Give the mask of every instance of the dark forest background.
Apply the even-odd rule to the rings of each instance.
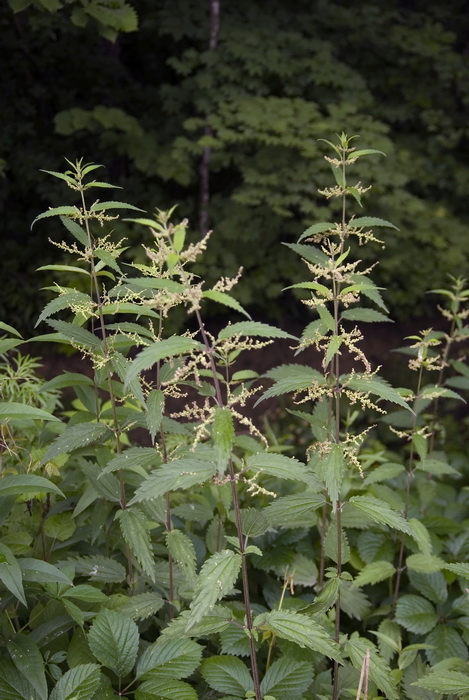
[[[401,322],[432,313],[434,303],[426,294],[428,288],[446,286],[448,273],[466,276],[469,256],[469,120],[469,15],[467,2],[412,1],[254,0],[65,0],[4,0],[0,9],[1,57],[0,201],[2,236],[0,318],[29,333],[43,301],[36,288],[47,283],[47,275],[34,271],[62,255],[46,241],[55,234],[53,223],[30,230],[31,221],[46,207],[72,203],[74,194],[39,169],[64,170],[64,157],[102,163],[107,169],[106,178],[125,189],[118,197],[148,211],[178,205],[178,216],[189,218],[195,236],[208,226],[215,229],[202,271],[209,279],[236,272],[241,264],[246,270],[236,296],[258,318],[279,320],[302,310],[282,288],[298,280],[302,263],[280,243],[295,240],[309,224],[329,219],[333,213],[316,189],[331,182],[321,140],[341,131],[360,134],[360,146],[381,149],[387,159],[363,159],[363,183],[374,183],[366,202],[366,214],[392,220],[400,229],[386,234],[386,248],[373,279],[387,289],[386,298],[394,317]],[[122,222],[117,233],[128,237],[130,258],[140,256],[141,232]]]

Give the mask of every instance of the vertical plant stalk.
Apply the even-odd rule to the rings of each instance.
[[[370,653],[369,649],[367,649],[364,657],[361,669],[358,688],[357,691],[356,700],[360,700],[361,693],[363,687],[363,700],[368,700],[368,691],[369,673]]]
[[[201,162],[199,170],[200,176],[200,192],[199,215],[199,227],[202,237],[206,234],[208,230],[210,189],[210,171],[211,147],[207,145],[204,148]],[[210,0],[210,28],[209,51],[213,54],[217,48],[220,20],[220,0]],[[211,137],[213,134],[207,118],[204,130],[204,137]]]

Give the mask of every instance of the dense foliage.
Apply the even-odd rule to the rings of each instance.
[[[350,214],[370,188],[356,177],[382,155],[343,134],[327,145],[326,164],[333,174],[332,186],[322,183],[321,196],[336,201],[334,221],[314,221],[290,248],[307,268],[308,280],[294,283],[311,318],[299,339],[251,317],[231,292],[239,278],[222,276],[211,285],[194,272],[194,265],[210,246],[210,235],[191,234],[186,220],[158,210],[152,219],[120,200],[99,196],[113,186],[99,179],[99,165],[69,161],[69,170],[45,172],[75,194],[78,202],[50,208],[35,218],[34,227],[47,233],[56,219],[63,227],[54,245],[73,259],[73,264],[43,266],[43,271],[87,282],[68,286],[56,282],[36,324],[52,329],[37,339],[68,345],[83,356],[83,372],[65,372],[46,382],[37,378],[35,361],[20,354],[22,340],[14,326],[1,322],[1,400],[0,696],[9,700],[102,700],[124,697],[140,700],[337,700],[341,698],[431,700],[469,697],[467,579],[468,523],[467,456],[446,441],[444,412],[464,402],[459,393],[469,389],[469,370],[463,358],[469,291],[458,277],[450,287],[432,290],[440,297],[445,331],[417,330],[404,350],[415,377],[411,387],[395,389],[385,381],[363,352],[363,328],[389,320],[386,304],[373,278],[383,245],[377,232],[394,232],[394,224],[380,217]],[[288,414],[302,426],[299,440],[283,439],[253,422],[249,405],[277,398],[288,400]],[[292,346],[291,362],[268,369],[263,378],[245,367],[246,353],[287,338]],[[126,265],[124,241],[113,233],[120,209],[131,213],[144,241],[142,257]],[[239,318],[212,333],[203,313],[207,303],[223,305]],[[179,308],[190,316],[179,335],[168,332],[172,314]],[[379,253],[373,262],[353,256],[353,241]],[[301,361],[307,347],[317,349],[321,371]]]
[[[430,307],[423,299],[429,277],[440,287],[448,271],[457,275],[468,258],[466,202],[469,178],[466,112],[469,93],[467,53],[468,17],[463,0],[443,4],[435,1],[344,2],[299,0],[293,9],[287,0],[268,2],[219,2],[219,31],[211,44],[210,0],[10,0],[0,8],[2,71],[0,83],[3,100],[0,145],[4,178],[1,193],[5,251],[9,269],[2,279],[9,292],[2,297],[0,311],[4,316],[21,306],[30,322],[36,313],[32,271],[37,262],[46,262],[42,233],[29,233],[29,222],[42,209],[60,202],[60,189],[46,186],[37,173],[40,167],[61,170],[65,153],[74,158],[89,153],[109,167],[112,180],[123,186],[133,202],[149,210],[178,203],[180,216],[188,216],[195,230],[203,216],[203,194],[208,195],[209,224],[218,230],[199,270],[212,282],[220,274],[234,274],[241,263],[248,271],[240,285],[239,298],[267,319],[280,315],[277,299],[282,287],[298,278],[300,267],[294,256],[277,255],[280,240],[295,240],[298,229],[313,219],[328,219],[334,212],[334,202],[326,203],[314,194],[326,172],[320,162],[317,139],[347,126],[388,154],[386,175],[374,164],[369,165],[374,187],[373,214],[393,221],[398,228],[389,240],[387,254],[377,274],[377,283],[387,287],[395,317],[408,317]],[[202,161],[210,170],[210,192],[201,193]],[[120,230],[137,246],[139,233],[124,224]]]

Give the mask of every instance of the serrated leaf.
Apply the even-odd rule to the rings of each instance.
[[[396,682],[391,673],[391,670],[384,660],[379,655],[375,645],[367,639],[359,637],[358,633],[353,633],[349,641],[346,642],[345,649],[353,665],[357,670],[361,671],[364,658],[368,650],[370,655],[369,666],[369,675],[371,679],[389,700],[398,700],[399,693],[396,687]]]
[[[442,694],[449,695],[465,695],[469,693],[469,675],[467,674],[455,671],[445,671],[434,671],[412,683],[412,685]]]
[[[335,224],[330,222],[323,222],[312,225],[302,233],[298,240],[298,243],[306,238],[312,237],[318,234],[327,232],[335,228]]]
[[[46,420],[60,422],[59,419],[46,411],[29,405],[16,402],[0,402],[0,422],[6,419],[15,420]]]
[[[144,593],[138,594],[128,597],[123,603],[118,605],[118,611],[130,617],[135,621],[140,621],[149,618],[161,609],[165,603],[158,593],[149,591]]]
[[[376,522],[383,524],[411,535],[412,531],[407,521],[396,511],[392,510],[386,502],[369,496],[355,496],[348,501],[353,507],[366,515],[371,519]]]
[[[333,578],[328,581],[312,603],[301,610],[304,614],[319,615],[330,609],[335,603],[338,597],[341,586],[341,580],[337,578]]]
[[[442,568],[450,571],[454,573],[458,576],[462,577],[469,580],[469,563],[454,563],[452,564],[445,564]]]
[[[194,637],[199,638],[220,632],[230,626],[233,615],[230,609],[222,606],[215,606],[210,613],[204,616],[201,621],[195,624],[187,630],[187,626],[190,619],[190,611],[184,611],[175,619],[171,623],[171,624],[162,631],[162,636],[166,639],[180,639],[184,637]]]
[[[353,321],[373,323],[374,322],[394,322],[389,317],[384,314],[373,309],[366,308],[354,307],[355,308],[346,309],[341,313],[341,318],[346,320]]]
[[[295,528],[311,524],[311,517],[317,509],[321,507],[325,503],[325,499],[324,495],[315,493],[308,494],[300,493],[278,498],[271,502],[263,511],[267,517],[272,526],[293,527]]]
[[[408,519],[408,523],[411,528],[412,532],[412,536],[418,544],[420,550],[423,554],[430,555],[432,551],[432,546],[431,537],[429,532],[423,523],[415,518]]]
[[[348,224],[358,228],[367,227],[387,227],[399,230],[395,225],[388,221],[380,218],[367,216],[365,217],[360,217],[352,219]]]
[[[76,218],[80,218],[80,211],[77,207],[73,206],[58,206],[60,207],[51,208],[37,216],[33,221],[31,225],[31,229],[35,224],[36,222],[42,219],[51,217],[56,216],[70,216]]]
[[[242,306],[239,302],[228,294],[217,290],[208,290],[202,293],[202,297],[209,299],[216,302],[234,309],[250,319],[250,315]]]
[[[48,699],[48,689],[43,658],[38,646],[32,642],[25,635],[17,634],[7,642],[7,648],[13,662],[18,670],[32,685],[42,700]]]
[[[156,642],[146,648],[138,660],[136,671],[136,678],[148,679],[153,677],[163,679],[182,679],[192,674],[199,665],[202,654],[202,647],[191,639],[171,639],[159,638]]]
[[[68,292],[60,295],[51,301],[46,305],[38,318],[34,327],[36,327],[42,321],[48,318],[59,311],[67,308],[71,308],[75,305],[83,305],[91,309],[94,306],[93,301],[89,295],[78,291],[77,289],[72,292]]]
[[[41,460],[41,466],[52,460],[59,455],[64,454],[68,454],[81,447],[88,446],[94,443],[104,436],[108,429],[104,423],[90,423],[86,422],[70,426],[52,443]]]
[[[201,665],[201,673],[204,678],[212,689],[222,693],[229,693],[234,694],[238,697],[244,697],[246,692],[254,690],[253,682],[250,674],[246,666],[241,659],[229,655],[225,656],[213,656],[203,661]]]
[[[127,209],[137,211],[145,211],[132,205],[118,201],[106,201],[104,202],[97,202],[90,207],[90,212],[94,213],[97,212],[105,211],[109,209]]]
[[[218,339],[221,340],[233,337],[239,335],[249,337],[280,338],[289,339],[296,339],[296,337],[273,326],[263,323],[252,321],[246,321],[230,324],[220,331],[218,335]]]
[[[59,264],[55,264],[53,265],[47,265],[37,268],[37,271],[49,270],[54,271],[63,271],[68,273],[72,272],[83,274],[89,278],[90,274],[87,270],[76,266],[65,265]]]
[[[363,483],[366,486],[388,480],[393,478],[405,471],[405,467],[401,464],[389,462],[380,465],[368,473]]]
[[[337,526],[335,517],[333,517],[328,528],[323,541],[324,552],[328,558],[337,563],[339,558]],[[341,541],[341,563],[344,564],[348,562],[350,557],[350,548],[345,530],[341,529],[340,531]]]
[[[270,667],[263,678],[261,685],[261,690],[264,695],[268,693],[280,697],[285,700],[295,700],[303,693],[307,690],[312,681],[313,675],[313,669],[312,664],[306,661],[298,661],[287,657],[276,660]]]
[[[178,459],[168,463],[165,466],[153,471],[141,484],[137,490],[135,496],[129,503],[129,505],[146,500],[153,500],[163,495],[169,491],[180,489],[186,489],[196,484],[203,483],[214,475],[216,470],[216,464],[203,459],[188,457]]]
[[[440,476],[445,474],[454,475],[460,474],[459,472],[447,463],[436,459],[428,458],[423,461],[418,461],[416,464],[416,468],[434,475]]]
[[[145,681],[138,687],[135,693],[135,700],[197,700],[198,697],[196,692],[189,684],[183,681],[153,678],[151,680]]]
[[[440,571],[445,565],[444,560],[428,553],[419,553],[417,554],[409,555],[406,559],[406,566],[411,570],[422,573],[430,573]]]
[[[217,454],[217,469],[220,477],[224,474],[232,451],[235,434],[232,411],[228,408],[223,408],[217,406],[214,411],[214,419],[212,431],[212,435]]]
[[[126,387],[143,371],[148,369],[161,360],[180,355],[186,354],[201,347],[200,343],[190,338],[182,336],[173,336],[173,337],[156,342],[141,351],[130,365],[125,380]]]
[[[101,676],[100,668],[97,664],[89,663],[87,664],[80,664],[64,673],[57,683],[50,696],[50,700],[89,700],[99,688]]]
[[[361,588],[352,588],[352,582],[347,580],[342,580],[340,592],[340,609],[350,617],[360,620],[364,620],[370,613],[371,604],[366,595]]]
[[[242,531],[246,537],[255,537],[265,533],[269,529],[270,525],[269,521],[264,513],[264,511],[253,508],[242,508],[240,512],[241,517]]]
[[[430,663],[434,665],[447,659],[457,657],[467,661],[469,655],[467,647],[460,635],[454,628],[447,624],[439,624],[425,637],[425,643],[434,648],[427,648],[426,655]]]
[[[0,479],[0,497],[18,495],[37,494],[38,492],[55,493],[64,498],[66,497],[59,488],[49,480],[43,477],[32,474],[27,474],[23,475],[7,475]]]
[[[99,337],[79,326],[62,321],[55,321],[49,319],[46,323],[67,339],[73,345],[82,346],[90,350],[97,350],[101,348],[101,342]]]
[[[307,648],[318,652],[338,661],[342,660],[338,646],[328,635],[323,627],[306,615],[292,611],[280,610],[274,610],[257,616],[254,623],[256,627],[265,628],[269,630],[279,638],[291,641],[303,648]]]
[[[346,464],[342,445],[338,444],[333,444],[330,449],[327,455],[318,460],[317,467],[318,476],[324,481],[325,485],[333,506],[333,511],[335,512],[340,494],[343,478],[345,472]]]
[[[137,625],[128,617],[120,612],[104,609],[95,618],[88,634],[88,643],[93,654],[105,667],[110,669],[121,678],[126,676],[132,669],[136,660],[139,642],[139,631]]]
[[[146,412],[145,416],[148,430],[152,439],[153,445],[155,442],[156,435],[160,429],[165,405],[165,398],[163,392],[156,389],[151,391],[147,397],[146,404]]]
[[[193,586],[196,580],[196,554],[193,543],[188,536],[178,529],[174,529],[166,534],[166,544],[171,555],[181,568],[189,586]]]
[[[397,622],[410,632],[414,632],[418,634],[424,634],[433,629],[438,622],[439,618],[431,602],[418,595],[407,594],[400,597],[397,602],[395,615]]]
[[[84,557],[77,557],[70,559],[75,566],[77,575],[86,576],[90,579],[96,581],[100,581],[104,583],[121,583],[126,578],[126,572],[124,567],[118,561],[99,555]]]
[[[415,571],[409,570],[408,574],[411,585],[421,594],[434,603],[442,603],[447,599],[448,595],[447,583],[443,574],[439,571],[431,573],[420,573]]]
[[[413,413],[411,408],[395,389],[391,387],[387,381],[377,376],[356,375],[345,381],[348,388],[356,391],[373,394],[384,400],[389,401],[398,405]]]
[[[116,511],[115,519],[118,520],[124,540],[129,546],[133,554],[139,563],[143,570],[152,581],[155,581],[155,563],[149,531],[149,521],[142,511],[137,508],[127,508]]]
[[[353,587],[357,587],[369,584],[374,584],[387,579],[394,575],[395,571],[395,567],[388,561],[377,561],[366,565],[359,573],[354,580],[352,584]]]
[[[213,609],[215,603],[233,588],[241,568],[241,555],[228,550],[223,550],[211,556],[203,565],[197,580],[192,601],[190,607],[190,616],[186,627],[187,631]]]
[[[261,474],[268,474],[283,479],[297,481],[312,485],[316,485],[313,475],[307,471],[307,466],[296,459],[273,453],[267,453],[263,452],[249,456],[246,462],[246,466],[249,471],[255,471]]]
[[[300,244],[282,243],[286,246],[302,257],[306,261],[321,265],[327,265],[328,258],[326,254],[319,249],[312,245]]]

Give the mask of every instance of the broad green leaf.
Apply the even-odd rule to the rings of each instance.
[[[51,208],[45,212],[37,216],[32,222],[31,227],[32,228],[36,222],[42,219],[55,216],[70,216],[73,218],[80,218],[80,211],[77,207],[73,206],[58,206],[60,207]]]
[[[143,371],[148,369],[160,361],[174,356],[187,354],[201,347],[200,343],[191,338],[182,336],[173,336],[173,337],[156,342],[141,351],[130,365],[125,380],[125,384],[128,385]]]
[[[253,682],[248,669],[242,660],[233,656],[212,656],[201,663],[201,671],[202,675],[212,689],[222,693],[227,693],[234,694],[238,697],[245,697],[246,691],[253,691]]]
[[[417,469],[431,474],[439,476],[447,474],[450,475],[457,475],[460,473],[447,463],[443,461],[432,458],[427,458],[423,461],[419,461],[415,464]]]
[[[253,508],[242,508],[240,512],[241,518],[242,532],[247,537],[255,537],[265,533],[269,529],[270,525],[269,521],[264,513],[264,511]]]
[[[375,561],[365,566],[355,578],[352,584],[353,587],[358,587],[369,584],[374,584],[387,579],[394,575],[395,571],[395,567],[390,562],[384,561]]]
[[[303,239],[312,237],[318,234],[329,232],[335,228],[335,224],[330,222],[322,222],[320,223],[314,224],[304,231],[302,235],[298,238],[298,243]]]
[[[190,611],[184,611],[165,628],[162,632],[162,636],[166,639],[180,639],[186,637],[194,637],[198,639],[204,637],[223,631],[229,627],[233,618],[233,614],[230,609],[222,606],[214,606],[212,610],[201,619],[201,621],[188,628],[188,623],[191,615]]]
[[[171,680],[163,678],[155,678],[143,682],[137,689],[135,693],[135,700],[198,700],[197,692],[188,683],[177,680]]]
[[[282,243],[286,246],[302,257],[304,259],[315,264],[327,265],[328,258],[326,254],[319,249],[314,246],[303,244],[298,244]]]
[[[63,336],[73,345],[82,346],[90,350],[99,350],[101,347],[101,341],[99,337],[79,326],[62,321],[47,320],[47,324]]]
[[[335,320],[331,313],[325,306],[319,305],[316,309],[321,321],[326,328],[333,333],[334,333],[336,329],[336,325]]]
[[[135,496],[129,503],[129,505],[146,500],[152,500],[170,491],[181,489],[187,489],[196,484],[203,483],[213,476],[216,470],[216,464],[200,458],[192,457],[178,459],[168,463],[165,466],[153,471],[141,484],[137,490]]]
[[[187,582],[189,586],[195,585],[196,577],[196,554],[193,543],[187,535],[178,529],[174,529],[166,534],[166,543],[169,553],[182,569]]]
[[[396,618],[397,622],[410,632],[414,632],[418,634],[424,634],[432,630],[439,621],[439,617],[434,608],[431,602],[420,596],[409,594],[399,597],[396,607]]]
[[[387,381],[380,377],[376,376],[358,375],[340,378],[346,384],[347,388],[360,392],[373,394],[384,400],[397,404],[413,413],[409,405],[400,395],[396,390],[391,387]]]
[[[386,481],[395,477],[405,471],[405,467],[403,465],[396,463],[390,462],[381,464],[370,472],[367,472],[367,475],[363,482],[365,486],[375,483]]]
[[[425,638],[425,643],[434,648],[427,648],[426,655],[432,666],[449,658],[459,657],[465,661],[468,661],[468,648],[458,632],[448,624],[442,623],[436,626]]]
[[[143,570],[151,580],[155,581],[155,561],[149,531],[149,521],[142,511],[137,508],[120,509],[116,513],[115,518],[119,523],[123,538],[130,548]]]
[[[50,700],[90,700],[98,689],[100,684],[101,674],[99,665],[91,663],[77,665],[68,671],[61,677],[50,695]]]
[[[422,573],[410,570],[408,573],[411,586],[428,599],[437,604],[442,603],[448,598],[448,590],[446,581],[444,575],[439,571],[428,573],[424,572]]]
[[[27,604],[24,592],[22,578],[22,571],[16,558],[8,547],[4,544],[0,542],[0,580],[4,585],[23,605],[27,606]]]
[[[105,435],[108,431],[107,426],[103,423],[90,423],[86,422],[76,424],[69,427],[52,443],[41,460],[42,465],[62,454],[68,454],[81,447],[89,446],[97,441]]]
[[[48,689],[43,658],[37,645],[30,641],[27,636],[16,634],[7,643],[7,648],[13,662],[18,670],[29,682],[35,689],[42,700],[47,700],[48,696]]]
[[[332,503],[334,512],[335,512],[340,494],[343,478],[346,467],[346,463],[344,455],[342,444],[332,444],[328,454],[324,457],[318,460],[317,465],[317,470],[319,478],[323,480]]]
[[[101,555],[95,555],[84,557],[76,557],[69,560],[75,565],[77,575],[86,576],[91,580],[106,583],[119,583],[123,582],[126,576],[126,572],[122,564],[115,560]]]
[[[272,501],[263,511],[273,527],[281,526],[295,528],[305,526],[309,526],[316,521],[315,511],[324,505],[325,501],[324,495],[320,493],[300,493],[278,498]]]
[[[215,290],[208,290],[202,293],[202,297],[206,298],[229,307],[235,309],[246,317],[251,318],[249,314],[241,305],[237,300],[233,298],[227,293]]]
[[[107,201],[105,202],[97,202],[90,207],[90,212],[94,213],[108,210],[109,209],[127,209],[137,211],[144,211],[139,208],[129,204],[118,201]]]
[[[279,638],[291,641],[303,648],[307,648],[318,652],[338,661],[342,660],[338,646],[329,636],[323,627],[306,615],[292,611],[282,610],[275,610],[273,611],[256,616],[254,623],[255,627],[262,629],[268,629]]]
[[[221,340],[233,337],[239,335],[249,337],[280,338],[289,339],[296,339],[294,336],[273,326],[263,323],[252,321],[246,321],[230,324],[220,331],[218,335],[218,339]]]
[[[76,529],[76,525],[72,513],[68,512],[58,513],[50,514],[46,519],[44,523],[44,533],[49,537],[60,542],[63,542],[67,540],[72,536]]]
[[[120,502],[120,490],[118,478],[112,474],[103,475],[101,469],[96,463],[92,463],[80,457],[79,462],[80,466],[87,480],[95,492],[107,500],[116,503]]]
[[[297,700],[308,688],[311,684],[313,677],[313,667],[311,663],[306,661],[300,661],[287,657],[283,657],[275,661],[266,672],[261,684],[261,690],[263,695],[269,694],[277,696],[283,700]]]
[[[64,216],[61,216],[60,219],[62,223],[73,236],[84,246],[88,246],[88,235],[84,229],[74,220]]]
[[[336,520],[335,516],[333,516],[323,541],[324,552],[326,556],[336,563],[339,561],[339,556],[338,537]],[[350,548],[345,530],[340,529],[341,543],[340,557],[342,565],[348,562],[350,557]]]
[[[153,445],[155,442],[156,435],[160,429],[164,411],[165,399],[163,392],[160,390],[155,389],[150,392],[146,401],[146,412],[145,416],[147,425]]]
[[[353,507],[366,515],[374,521],[388,526],[406,533],[412,535],[412,531],[407,521],[397,512],[391,509],[389,505],[383,500],[367,496],[355,496],[348,501]]]
[[[319,615],[326,612],[336,603],[341,586],[341,580],[338,578],[333,578],[328,581],[312,603],[300,610],[302,613],[310,615]]]
[[[14,664],[5,657],[0,665],[0,697],[4,700],[42,700],[41,694],[40,696],[34,687],[24,675],[20,673]]]
[[[432,546],[431,537],[429,532],[423,523],[415,518],[408,519],[408,523],[412,531],[412,536],[417,543],[421,552],[426,555],[431,555],[432,550]]]
[[[235,434],[232,411],[228,408],[216,407],[214,413],[214,419],[212,431],[212,435],[217,454],[217,468],[219,476],[223,476],[226,470],[233,446]]]
[[[20,345],[25,341],[16,339],[6,338],[0,338],[0,355],[4,355],[10,350]]]
[[[76,386],[86,386],[93,387],[94,385],[93,380],[87,376],[79,373],[63,372],[45,383],[40,390],[41,392],[58,389],[66,388]]]
[[[445,564],[442,568],[450,571],[454,573],[458,576],[462,577],[469,580],[469,563],[454,563],[452,564]]]
[[[158,593],[150,591],[127,597],[123,602],[119,600],[118,611],[130,617],[135,621],[139,621],[144,620],[156,614],[163,606],[165,602]]]
[[[49,480],[43,477],[32,474],[27,474],[23,475],[7,475],[0,479],[0,497],[42,493],[55,493],[64,498],[66,497],[59,488]]]
[[[418,554],[409,555],[406,559],[407,569],[422,573],[431,573],[439,571],[445,566],[445,561],[438,557],[428,553],[416,553]]]
[[[368,650],[370,654],[369,669],[369,675],[371,679],[389,700],[398,700],[399,693],[396,687],[397,683],[391,673],[391,670],[384,660],[380,656],[374,644],[367,639],[360,637],[355,631],[345,645],[345,650],[349,657],[353,665],[357,670],[361,671],[363,660]]]
[[[434,671],[412,683],[412,685],[430,690],[440,694],[461,696],[469,694],[469,675],[456,671],[442,671]]]
[[[399,653],[402,647],[402,629],[396,621],[385,617],[381,622],[376,633],[378,639],[379,651],[388,665],[389,663],[396,653]]]
[[[347,159],[349,160],[359,158],[364,156],[377,154],[385,156],[387,155],[382,151],[374,149],[363,149],[361,150],[352,151],[348,154]]]
[[[88,634],[88,642],[91,650],[100,663],[120,677],[125,677],[132,669],[136,660],[139,642],[139,631],[137,625],[127,616],[115,611],[104,609],[95,618]]]
[[[394,322],[389,317],[384,314],[373,309],[367,308],[353,307],[355,308],[346,309],[341,313],[341,318],[346,320],[371,323],[376,322]]]
[[[246,464],[247,470],[258,472],[258,474],[268,474],[283,479],[297,481],[313,485],[317,485],[313,475],[307,471],[307,467],[297,459],[274,453],[261,452],[248,457]]]
[[[47,562],[33,558],[20,558],[18,562],[22,572],[23,577],[23,581],[43,583],[62,583],[70,586],[72,582],[59,568]]]
[[[58,421],[60,420],[46,411],[29,405],[16,402],[0,402],[0,422],[7,419],[14,420],[43,420]]]
[[[107,474],[117,471],[124,470],[134,471],[143,476],[147,475],[146,469],[158,463],[159,459],[157,453],[153,448],[135,447],[131,447],[111,459],[100,473],[100,479]]]
[[[88,308],[92,309],[94,305],[93,301],[89,295],[76,290],[62,294],[49,302],[44,308],[36,322],[35,327],[42,321],[48,318],[59,311],[67,308],[71,308],[76,305],[82,305]]]
[[[0,321],[0,330],[5,330],[10,333],[20,338],[24,337],[15,329],[15,328],[10,325],[5,323],[5,322]]]
[[[190,639],[166,639],[160,637],[156,642],[146,648],[138,661],[136,669],[136,677],[146,679],[152,678],[171,679],[179,680],[192,674],[199,665],[202,654],[202,647]]]
[[[68,589],[61,594],[61,598],[75,598],[82,601],[92,603],[105,603],[108,598],[101,590],[88,584],[78,584]]]
[[[358,228],[367,227],[387,227],[399,230],[395,225],[390,222],[380,218],[367,216],[365,217],[360,217],[352,219],[348,224]]]
[[[213,609],[215,603],[233,588],[241,568],[241,555],[228,550],[223,550],[211,556],[204,564],[199,574],[190,608],[190,615],[186,630],[187,631]]]

